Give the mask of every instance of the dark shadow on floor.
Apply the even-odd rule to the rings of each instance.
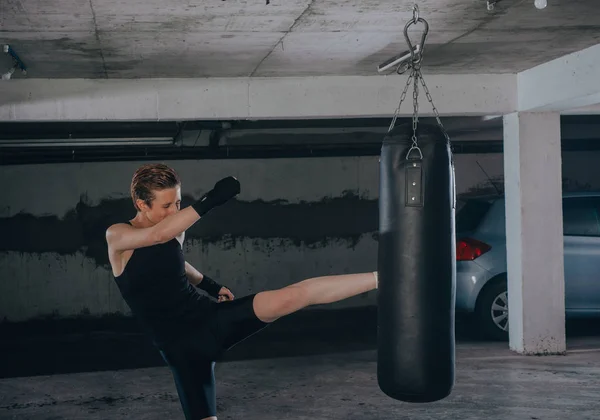
[[[94,371],[143,368],[165,365],[149,339],[141,333],[137,323],[130,318],[104,318],[99,320],[77,320],[43,321],[0,325],[0,378]],[[370,350],[376,349],[377,313],[376,306],[338,310],[305,310],[282,319],[230,350],[224,361],[301,356],[339,352]],[[567,323],[567,336],[600,336],[599,321],[571,321]],[[456,334],[457,342],[481,341],[473,331],[470,320],[458,314],[456,324]]]

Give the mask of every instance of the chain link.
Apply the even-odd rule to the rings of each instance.
[[[428,100],[431,104],[433,109],[436,120],[442,131],[446,139],[446,140],[450,141],[449,136],[446,131],[445,128],[442,123],[437,108],[436,108],[431,95],[423,77],[422,76],[420,69],[418,72],[419,74],[419,79],[420,79],[424,89],[426,96]]]
[[[414,148],[418,147],[416,130],[417,132],[419,107],[418,100],[418,80],[420,76],[420,72],[414,68],[412,72],[414,75],[413,100],[413,113],[412,122],[413,130],[412,143],[413,141],[412,147]]]
[[[400,112],[401,106],[406,97],[406,95],[412,79],[414,77],[412,71],[403,90],[399,103],[399,104],[395,111],[391,124],[388,131],[389,132],[394,128],[395,124]]]

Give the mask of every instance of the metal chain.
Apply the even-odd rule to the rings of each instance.
[[[390,126],[388,130],[389,133],[394,127],[396,121],[399,115],[401,107],[402,104],[405,99],[410,83],[413,78],[413,73],[411,72],[401,96],[398,107],[396,109]]]
[[[399,74],[403,73],[410,68],[410,74],[401,96],[399,104],[396,109],[390,126],[388,132],[392,130],[399,115],[401,106],[406,96],[408,88],[413,81],[413,107],[412,126],[413,130],[412,141],[412,145],[406,156],[407,160],[413,150],[417,150],[422,160],[423,156],[418,144],[417,132],[419,116],[419,105],[418,101],[419,89],[419,78],[424,90],[427,98],[431,105],[435,115],[436,120],[448,142],[450,141],[449,137],[441,121],[438,110],[435,106],[431,95],[423,77],[421,71],[421,66],[425,41],[428,31],[428,25],[426,21],[419,17],[419,9],[415,3],[413,10],[413,19],[407,23],[404,31],[411,55],[411,59],[400,72],[400,67],[395,71]],[[415,24],[420,21],[426,26],[421,41],[420,50],[418,54],[413,53],[413,47],[408,36],[407,30],[410,25]]]
[[[449,135],[447,133],[441,121],[438,110],[437,109],[434,104],[432,97],[428,89],[424,79],[422,76],[420,69],[418,70],[419,76],[420,81],[421,79],[421,85],[422,83],[427,98],[430,103],[431,103],[434,114],[438,124],[440,127],[447,141],[450,141]]]
[[[412,143],[413,141],[412,148],[418,148],[416,130],[417,132],[419,107],[418,100],[418,80],[420,76],[420,72],[413,68],[412,72],[414,75],[413,100],[413,113],[412,122],[413,130]]]
[[[421,150],[418,145],[417,133],[418,121],[419,104],[418,103],[418,94],[419,90],[418,85],[418,80],[420,76],[420,72],[414,62],[411,68],[411,76],[414,80],[413,91],[413,105],[412,128],[413,128],[412,143],[411,147],[407,153],[406,158],[408,159],[412,152],[415,150],[419,153],[420,159],[423,159],[423,155]]]

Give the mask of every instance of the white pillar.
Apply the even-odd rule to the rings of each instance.
[[[511,350],[524,354],[538,355],[545,354],[563,354],[566,350],[565,321],[562,204],[560,114],[553,113],[513,113],[504,117],[504,152],[507,259],[508,269],[509,345]]]

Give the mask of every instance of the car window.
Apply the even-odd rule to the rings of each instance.
[[[563,199],[563,231],[565,236],[600,236],[600,229],[599,198],[593,197],[574,197]]]
[[[456,230],[459,232],[467,232],[477,229],[492,205],[489,201],[474,199],[468,199],[456,214]]]

